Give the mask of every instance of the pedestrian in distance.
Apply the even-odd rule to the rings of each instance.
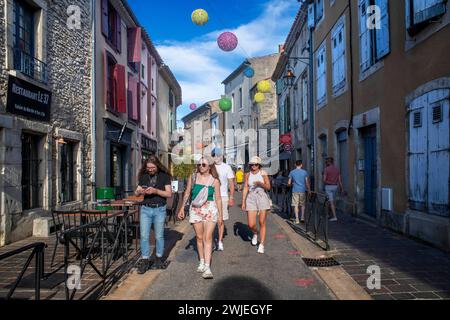
[[[236,181],[238,188],[238,192],[241,193],[243,189],[244,177],[245,174],[243,170],[242,171],[242,167],[238,167],[238,169],[236,173]]]
[[[218,220],[218,234],[217,251],[223,251],[224,249],[223,241],[225,229],[225,222],[229,220],[229,207],[233,207],[235,203],[234,200],[235,185],[234,180],[235,175],[230,165],[223,162],[223,153],[219,148],[215,148],[212,153],[213,158],[215,163],[215,167],[219,176],[221,192],[223,220]]]
[[[288,185],[292,187],[292,206],[294,207],[295,217],[295,224],[305,223],[305,212],[307,195],[306,193],[307,191],[309,195],[311,191],[310,185],[309,176],[306,170],[303,169],[303,162],[299,159],[296,163],[296,169],[290,172]],[[301,221],[299,218],[299,212],[301,209]]]
[[[266,232],[266,221],[267,215],[271,208],[270,199],[266,191],[270,191],[271,187],[270,181],[267,173],[262,170],[262,162],[261,158],[257,156],[252,158],[249,164],[250,168],[250,173],[245,174],[242,204],[242,210],[248,212],[248,225],[253,233],[252,242],[253,247],[258,245],[258,229],[256,223],[257,216],[259,215],[260,235],[260,243],[257,250],[257,253],[264,254],[265,250]]]
[[[151,265],[152,269],[159,269],[163,267],[162,259],[164,252],[164,228],[166,217],[167,198],[172,197],[171,178],[167,169],[161,163],[157,157],[152,155],[143,164],[138,176],[139,184],[135,192],[137,196],[144,196],[143,204],[141,209],[140,216],[141,252],[142,256],[138,264],[138,273],[143,274],[150,268],[150,235],[152,223],[154,228],[156,243],[156,258],[153,264]]]
[[[189,212],[190,217],[189,221],[193,226],[196,235],[197,247],[200,263],[197,270],[198,273],[202,273],[203,279],[212,279],[213,275],[211,269],[213,242],[213,234],[217,223],[223,221],[222,204],[219,176],[213,160],[209,157],[202,157],[198,163],[196,172],[191,179],[188,180],[187,186],[184,194],[183,201],[178,213],[178,219],[185,219],[185,205],[191,196],[191,202]]]
[[[339,187],[342,194],[345,193],[342,182],[341,174],[339,169],[334,165],[334,158],[328,157],[326,160],[326,167],[324,171],[323,177],[323,181],[325,185],[325,191],[329,199],[332,216],[329,221],[335,222],[338,221],[336,213],[336,209],[335,200],[338,189]]]

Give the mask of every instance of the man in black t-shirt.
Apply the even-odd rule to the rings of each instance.
[[[167,198],[172,197],[171,183],[171,179],[167,171],[156,157],[152,156],[145,162],[139,174],[139,185],[136,191],[136,195],[140,196],[144,195],[144,200],[140,215],[141,247],[142,258],[138,267],[138,273],[143,274],[148,270],[150,262],[150,235],[152,223],[154,226],[156,245],[156,260],[151,268],[158,269],[162,267],[162,259],[164,252],[164,228],[166,217],[166,210]]]

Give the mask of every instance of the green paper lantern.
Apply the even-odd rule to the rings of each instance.
[[[202,26],[206,24],[209,20],[209,16],[207,12],[203,9],[196,9],[192,14],[191,18],[193,23],[199,26]]]
[[[219,105],[220,109],[224,112],[228,112],[229,111],[232,109],[232,103],[231,99],[224,97],[220,100]]]
[[[261,103],[265,101],[265,94],[260,92],[258,92],[257,94],[256,92],[254,99],[256,103]]]
[[[271,85],[269,81],[267,80],[261,80],[257,85],[258,92],[263,93],[269,93],[271,90]]]

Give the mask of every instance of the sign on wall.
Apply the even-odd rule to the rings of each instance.
[[[7,112],[14,114],[20,115],[42,121],[50,121],[50,110],[52,93],[46,90],[27,82],[10,75],[8,83]]]

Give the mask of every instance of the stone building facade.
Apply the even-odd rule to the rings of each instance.
[[[0,246],[33,235],[33,221],[39,218],[49,220],[51,209],[68,209],[81,206],[91,199],[92,160],[91,153],[91,111],[92,15],[91,0],[63,0],[51,3],[43,0],[0,0],[0,185]]]

